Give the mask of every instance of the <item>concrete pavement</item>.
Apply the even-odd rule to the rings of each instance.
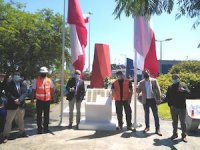
[[[150,114],[151,122],[150,132],[145,134],[141,131],[144,129],[144,114],[142,105],[138,101],[137,106],[137,122],[142,124],[142,127],[138,128],[136,132],[126,131],[126,127],[124,127],[124,130],[120,132],[118,131],[100,131],[82,130],[68,129],[65,127],[58,126],[60,119],[60,104],[58,104],[53,108],[51,109],[50,122],[50,130],[52,130],[52,133],[38,135],[36,128],[36,122],[34,118],[26,118],[26,131],[30,136],[27,138],[17,138],[18,133],[12,133],[11,136],[12,140],[10,140],[6,143],[0,145],[0,150],[58,150],[95,150],[100,150],[104,149],[109,150],[154,150],[152,149],[161,150],[177,150],[199,150],[200,144],[199,140],[200,134],[200,128],[194,133],[190,133],[188,137],[188,143],[181,142],[181,131],[178,132],[179,136],[178,140],[172,141],[168,138],[172,135],[172,130],[171,121],[160,120],[161,129],[163,136],[159,136],[155,134],[154,122],[152,114]],[[68,116],[63,117],[63,124],[68,124]],[[68,106],[66,101],[64,101],[64,108]],[[133,111],[134,107],[132,102],[131,106]],[[116,114],[112,117],[116,118]]]

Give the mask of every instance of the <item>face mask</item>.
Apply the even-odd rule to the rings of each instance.
[[[175,84],[179,82],[181,80],[177,79],[172,79],[173,84]]]
[[[20,81],[21,79],[22,78],[18,75],[14,75],[13,79],[16,81]]]
[[[144,75],[145,80],[146,79],[150,77],[149,76],[146,72]]]
[[[39,75],[44,78],[45,76],[46,78],[46,74],[42,73]]]
[[[75,77],[78,81],[80,79],[80,75],[79,74],[75,74]]]

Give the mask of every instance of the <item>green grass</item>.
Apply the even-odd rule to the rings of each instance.
[[[159,117],[165,120],[171,120],[171,117],[170,110],[167,103],[163,103],[159,105],[158,106],[158,111]]]

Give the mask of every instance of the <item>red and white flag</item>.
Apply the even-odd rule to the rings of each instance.
[[[87,44],[87,30],[85,25],[85,21],[83,17],[81,9],[78,0],[68,0],[68,22],[70,26],[70,41],[71,47],[72,61],[74,68],[79,70],[82,71],[83,71],[85,63],[85,48]]]
[[[137,68],[141,70],[148,69],[153,77],[155,77],[158,75],[159,65],[156,54],[155,36],[153,31],[150,26],[149,22],[148,22],[141,16],[137,17],[135,17],[134,22],[134,46],[137,57]]]

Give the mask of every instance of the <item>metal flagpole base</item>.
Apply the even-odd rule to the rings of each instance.
[[[133,123],[133,126],[136,132],[136,128],[138,128],[142,127],[142,124],[135,122],[137,123]]]

